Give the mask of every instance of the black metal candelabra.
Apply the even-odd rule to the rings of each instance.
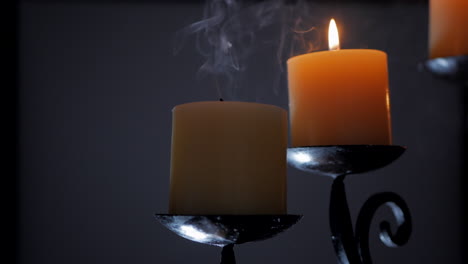
[[[373,195],[365,202],[359,213],[354,231],[347,201],[344,183],[345,177],[352,174],[366,172],[386,166],[395,160],[405,151],[405,147],[397,146],[369,145],[344,145],[340,146],[317,146],[292,148],[288,149],[288,163],[299,170],[332,177],[333,181],[331,192],[329,210],[329,217],[332,241],[339,264],[368,264],[372,263],[369,247],[369,231],[372,219],[377,209],[384,205],[390,206],[398,224],[395,234],[390,229],[390,225],[386,220],[380,224],[380,237],[383,243],[390,247],[402,246],[408,241],[412,228],[411,218],[409,209],[404,200],[394,192],[384,192]]]
[[[345,192],[344,180],[347,175],[369,171],[383,167],[394,161],[406,150],[400,146],[349,145],[345,146],[319,146],[288,148],[288,163],[299,170],[333,177],[333,182],[331,192],[329,213],[332,242],[340,264],[372,264],[368,240],[371,221],[377,209],[384,205],[390,206],[398,224],[395,234],[391,231],[389,222],[383,221],[380,226],[380,237],[384,244],[391,247],[404,245],[410,237],[412,227],[410,212],[404,200],[397,194],[390,192],[379,193],[372,196],[366,201],[359,213],[354,231]],[[291,227],[301,219],[301,215],[183,215],[157,214],[156,217],[160,223],[181,237],[197,242],[222,247],[221,264],[235,264],[234,245],[271,238]]]

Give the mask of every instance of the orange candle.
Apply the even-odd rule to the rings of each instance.
[[[430,58],[463,55],[468,55],[468,0],[430,0],[429,29],[429,53]]]
[[[329,37],[330,51],[315,52],[290,58],[287,63],[288,68],[289,105],[291,128],[291,142],[293,147],[323,145],[357,145],[362,144],[385,145],[391,144],[391,130],[389,104],[387,58],[386,53],[378,50],[355,49],[345,50],[339,50],[339,44],[336,26],[332,20],[329,31]]]

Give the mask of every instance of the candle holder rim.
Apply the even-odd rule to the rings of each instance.
[[[287,149],[287,160],[289,165],[299,170],[303,171],[335,178],[341,175],[345,175],[363,173],[379,169],[388,165],[397,159],[406,151],[406,147],[397,145],[320,145],[318,146],[292,147]]]
[[[155,218],[165,227],[176,234],[182,237],[195,242],[222,247],[231,244],[240,244],[268,239],[280,234],[294,225],[302,219],[303,215],[284,214],[278,215],[224,215],[217,215],[213,214],[205,215],[164,214],[163,214],[155,214]],[[191,236],[186,231],[195,230],[195,235]]]
[[[440,78],[453,80],[468,81],[468,54],[461,54],[463,55],[445,56],[441,57],[429,58],[420,64],[420,68],[427,71],[435,76]]]
[[[217,216],[224,217],[252,217],[250,216],[257,217],[268,217],[281,216],[279,217],[298,216],[303,217],[303,215],[299,214],[181,214],[161,213],[155,213],[154,215],[155,217],[162,216],[183,216],[194,217],[198,216],[207,217],[219,217]]]
[[[288,149],[303,148],[310,148],[329,147],[395,147],[402,148],[406,150],[407,148],[407,146],[402,145],[398,145],[390,144],[392,145],[376,144],[342,144],[338,145],[308,145],[302,146],[288,147]]]

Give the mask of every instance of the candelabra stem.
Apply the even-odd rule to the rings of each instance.
[[[347,201],[344,183],[344,179],[346,175],[342,175],[335,178],[332,185],[330,204],[329,211],[331,234],[332,232],[332,241],[338,260],[338,264],[360,263],[359,255],[357,250],[353,231],[352,222]]]
[[[221,257],[221,263],[219,264],[236,264],[235,256],[234,251],[234,244],[231,244],[227,245],[222,248]]]

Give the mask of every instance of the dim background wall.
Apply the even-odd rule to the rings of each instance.
[[[88,3],[24,2],[19,5],[19,151],[19,264],[134,263],[218,263],[220,249],[180,239],[156,222],[153,213],[167,213],[171,130],[171,110],[175,105],[191,101],[216,100],[217,95],[210,79],[197,80],[195,73],[203,61],[190,41],[176,57],[172,53],[172,36],[177,30],[201,17],[203,5],[141,2]],[[330,17],[335,16],[341,24],[343,48],[374,48],[388,52],[394,144],[407,146],[408,150],[398,161],[381,170],[351,177],[346,180],[351,212],[354,220],[361,205],[371,194],[382,191],[393,191],[405,198],[412,212],[414,228],[409,244],[399,249],[386,248],[377,238],[378,221],[392,216],[386,208],[380,210],[371,230],[371,249],[375,263],[461,263],[461,194],[460,190],[462,126],[460,91],[457,87],[432,78],[429,74],[418,71],[417,64],[427,57],[427,4],[401,5],[329,4],[319,3],[314,5],[312,14],[323,31]],[[237,246],[236,253],[238,263],[336,263],[328,226],[328,203],[331,179],[308,175],[290,168],[288,172],[288,213],[305,215],[303,220],[292,229],[271,240]],[[257,53],[249,81],[257,87],[251,100],[287,107],[287,91],[283,80],[278,95],[268,89],[271,74],[261,63],[272,55],[268,49]]]

